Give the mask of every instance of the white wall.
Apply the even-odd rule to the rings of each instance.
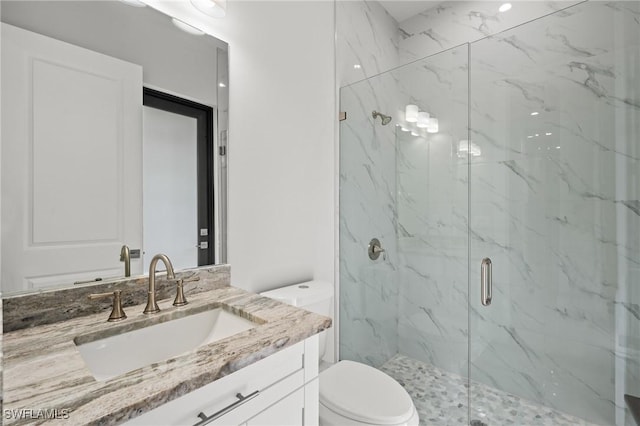
[[[168,17],[147,8],[132,7],[117,1],[5,1],[2,7],[2,21],[13,25],[142,66],[144,84],[156,89],[173,93],[212,106],[217,105],[217,88],[215,74],[217,70],[217,46],[226,49],[226,44],[212,38],[188,34],[174,26]]]
[[[254,1],[229,2],[227,16],[223,19],[213,19],[194,11],[188,2],[165,2],[148,0],[149,4],[196,26],[229,43],[230,54],[229,215],[229,262],[232,268],[232,285],[256,292],[312,278],[333,282],[334,224],[334,128],[335,122],[334,99],[334,3],[327,1],[284,2]]]

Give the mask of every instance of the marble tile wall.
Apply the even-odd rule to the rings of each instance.
[[[398,57],[401,65],[442,51],[466,43],[470,43],[541,17],[558,11],[580,2],[578,1],[519,1],[513,3],[513,8],[501,14],[498,9],[503,2],[495,1],[447,1],[430,4],[429,8],[418,14],[399,23],[399,50]]]
[[[638,340],[629,333],[638,329],[637,289],[640,255],[639,218],[640,124],[640,2],[589,2],[471,45],[471,139],[482,148],[482,156],[472,159],[470,171],[471,301],[479,299],[479,289],[474,280],[481,258],[488,256],[493,260],[494,300],[490,308],[480,308],[478,303],[471,303],[471,378],[599,424],[622,424],[624,389],[637,388]]]
[[[396,66],[398,59],[398,40],[397,23],[377,1],[336,1],[337,51],[337,78],[340,88],[340,110],[348,113],[348,119],[340,123],[340,215],[339,222],[340,266],[340,307],[339,348],[340,358],[360,361],[379,367],[398,351],[398,294],[396,232],[397,217],[396,202],[395,137],[397,83],[388,73],[362,81]],[[372,261],[367,255],[367,245],[374,236],[381,241],[387,257]],[[391,124],[383,127],[379,119],[374,122],[371,114],[374,109],[394,118]]]
[[[512,9],[505,13],[501,13],[496,9],[503,3],[495,1],[446,1],[436,2],[424,0],[415,0],[424,2],[424,11],[400,22],[394,19],[378,1],[353,0],[336,0],[337,53],[337,65],[338,83],[340,87],[350,84],[457,46],[480,39],[541,17],[578,3],[572,0],[558,1],[518,1]]]
[[[383,126],[380,119],[373,119],[372,114],[373,109],[391,116],[395,108],[396,82],[390,74],[385,75],[341,88],[341,110],[348,112],[348,119],[340,124],[340,266],[340,358],[355,360],[379,367],[397,352],[398,290],[396,236],[397,213],[396,208],[395,123]],[[368,257],[367,248],[370,240],[375,237],[379,239],[386,252],[374,262]]]
[[[468,225],[468,168],[466,157],[460,158],[457,152],[459,141],[468,139],[468,47],[464,45],[441,53],[392,71],[398,82],[398,91],[404,104],[415,104],[439,120],[439,132],[434,134],[418,132],[418,138],[409,132],[397,131],[397,160],[398,256],[399,308],[398,331],[400,352],[456,373],[466,375],[468,371],[468,308],[467,303]]]
[[[489,38],[475,41],[579,2],[518,2],[507,15],[490,11],[491,2],[444,2],[398,25],[399,36],[394,39],[384,25],[385,46],[376,45],[374,23],[394,19],[370,2],[338,2],[338,63],[341,83],[356,81],[389,69],[471,40],[471,140],[483,150],[480,157],[472,158],[468,177],[465,158],[457,158],[456,147],[461,132],[442,133],[436,137],[418,138],[398,133],[394,152],[377,155],[370,122],[358,127],[349,108],[364,110],[389,102],[398,111],[409,101],[435,111],[443,124],[447,115],[463,117],[452,105],[465,99],[457,90],[462,79],[445,52],[341,90],[341,109],[349,112],[349,137],[341,131],[341,295],[348,294],[343,310],[364,311],[387,307],[389,314],[375,313],[388,320],[383,334],[380,323],[358,319],[371,327],[367,334],[352,333],[353,339],[341,342],[341,358],[369,359],[374,366],[396,347],[398,351],[451,372],[466,375],[467,337],[471,335],[471,377],[475,380],[596,423],[630,425],[622,400],[623,393],[640,394],[640,208],[640,145],[639,24],[638,2],[592,2],[581,4]],[[375,284],[384,271],[354,274],[347,269],[372,271],[357,257],[378,225],[361,214],[372,209],[396,224],[395,230],[383,229],[387,239],[395,233],[397,248],[386,264],[394,286],[389,290]],[[479,308],[478,263],[486,255],[494,261],[495,300],[491,308]],[[380,187],[361,185],[369,178],[351,179],[351,192],[342,185],[358,167],[395,184],[397,193],[388,197]],[[373,51],[378,60],[353,71],[347,65],[355,60],[344,55],[345,45],[365,58]],[[347,7],[350,16],[358,16],[357,8],[368,11],[368,19],[347,21],[339,19]],[[346,139],[357,140],[361,148],[344,155]],[[357,89],[368,94],[347,102],[345,95]],[[341,316],[340,329],[353,327],[353,317]],[[398,304],[384,303],[382,294],[393,294]],[[348,226],[359,226],[363,233],[349,235]],[[388,329],[396,314],[397,337]],[[468,244],[471,248],[470,270],[466,268]],[[470,213],[469,241],[465,240]],[[398,156],[392,165],[387,155]],[[470,190],[470,206],[464,198]]]
[[[413,355],[426,360],[440,359],[448,367],[462,373],[465,367],[460,358],[465,351],[465,295],[466,271],[462,270],[465,240],[459,229],[464,228],[466,204],[460,188],[451,188],[458,197],[440,205],[434,197],[427,210],[416,197],[417,206],[404,208],[410,200],[402,188],[396,188],[395,140],[394,129],[373,124],[370,111],[376,109],[394,116],[395,125],[406,103],[413,102],[442,115],[441,119],[461,116],[437,105],[438,98],[446,100],[450,90],[459,90],[458,102],[465,97],[466,77],[448,75],[447,64],[439,65],[437,57],[423,64],[424,69],[411,78],[409,69],[364,80],[414,60],[496,32],[551,12],[559,7],[556,2],[521,2],[524,6],[505,18],[500,16],[491,2],[425,2],[425,12],[399,24],[377,1],[338,1],[336,5],[338,82],[342,88],[340,111],[347,111],[349,119],[341,124],[340,216],[341,358],[363,360],[377,366],[396,351],[398,340]],[[434,337],[432,345],[415,338],[415,333],[436,310],[414,301],[430,298],[432,291],[441,294],[439,289],[423,285],[425,256],[431,256],[430,278],[438,285],[446,285],[449,304],[438,306],[456,320],[448,326],[455,329],[458,335],[455,341],[444,337],[433,321],[425,333]],[[437,174],[432,166],[431,182],[441,179],[453,185],[465,185],[466,177],[455,154],[452,136],[439,136],[439,141],[429,145],[430,156],[421,160],[443,167]],[[384,262],[373,263],[363,256],[370,237],[384,235],[388,258]],[[425,216],[430,219],[447,218],[423,233],[414,233],[414,237],[397,234],[412,221],[426,220]],[[416,242],[429,236],[432,249],[451,243],[448,254],[428,252]],[[433,25],[444,38],[432,43],[425,42],[425,34]],[[403,261],[407,267],[398,275],[400,258],[394,249],[397,240],[403,245]],[[398,317],[398,306],[406,307],[412,299],[414,304],[411,314]],[[437,85],[421,93],[417,92],[425,87],[418,79],[423,77]],[[420,161],[422,149],[416,153],[405,152],[415,161]],[[411,186],[410,177],[398,177],[401,185]],[[403,226],[396,226],[398,210],[402,210]],[[400,95],[401,73],[408,82]],[[448,219],[451,213],[456,215],[455,226]],[[454,346],[456,355],[451,358],[446,355]],[[448,270],[456,270],[456,277],[449,277]],[[396,296],[403,291],[402,303]],[[463,56],[458,48],[457,61]],[[393,333],[395,325],[400,325],[397,333]],[[406,197],[399,204],[397,197]]]
[[[398,46],[399,36],[397,23],[377,1],[347,1],[337,0],[336,5],[336,24],[337,32],[336,55],[337,79],[339,87],[343,87],[347,85],[384,72],[398,65]]]

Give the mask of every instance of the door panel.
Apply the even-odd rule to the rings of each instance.
[[[215,264],[214,195],[214,147],[213,108],[203,104],[145,87],[143,100],[144,108],[144,153],[145,239],[151,246],[145,247],[147,262],[154,253],[154,246],[161,252],[167,252],[175,261],[174,266],[185,268]]]
[[[175,269],[191,268],[198,265],[198,215],[197,136],[197,120],[191,117],[145,106],[144,111],[144,160],[143,164],[144,178],[144,270],[148,269],[152,257],[158,253],[164,253],[169,256]]]
[[[123,275],[123,267],[119,260],[120,247],[125,244],[138,249],[142,243],[141,115],[142,97],[142,69],[138,66],[2,23],[2,231],[2,291],[11,292],[93,278]],[[134,274],[141,273],[141,263],[133,259],[131,267]]]

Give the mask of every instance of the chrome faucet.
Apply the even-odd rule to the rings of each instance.
[[[127,245],[123,245],[121,249],[120,257],[120,261],[125,263],[124,264],[125,272],[125,277],[130,277],[131,273],[130,268],[130,250],[128,246]]]
[[[174,280],[175,278],[173,267],[168,257],[163,254],[157,254],[152,259],[150,265],[148,281],[149,281],[148,296],[148,301],[143,313],[146,314],[156,313],[160,311],[156,301],[155,288],[155,276],[157,261],[162,260],[166,268],[167,279]]]

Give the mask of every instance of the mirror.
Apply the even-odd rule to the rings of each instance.
[[[226,164],[222,149],[226,148],[228,105],[228,44],[133,0],[124,1],[3,1],[1,10],[2,30],[2,142],[1,163],[2,296],[122,278],[125,274],[125,262],[121,261],[121,247],[128,246],[131,277],[145,273],[151,257],[161,251],[169,256],[178,270],[225,261]]]

